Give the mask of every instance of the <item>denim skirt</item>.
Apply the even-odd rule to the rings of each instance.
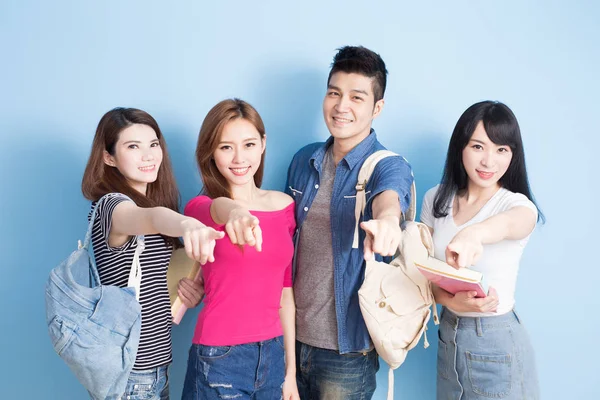
[[[539,389],[533,349],[526,331],[515,311],[498,316],[484,317],[460,317],[444,307],[442,314],[439,332],[437,366],[437,400],[450,400],[493,399],[520,400],[539,399]]]

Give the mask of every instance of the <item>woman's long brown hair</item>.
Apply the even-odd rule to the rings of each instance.
[[[196,151],[196,159],[203,183],[203,188],[202,193],[211,198],[226,197],[231,198],[231,191],[228,183],[226,179],[219,171],[213,159],[213,155],[220,141],[222,132],[226,124],[231,121],[240,118],[248,121],[256,128],[262,140],[265,136],[265,129],[264,124],[256,109],[246,102],[239,99],[235,98],[221,101],[210,110],[204,120],[200,130]],[[263,152],[260,164],[254,176],[254,181],[257,187],[261,187],[264,171],[264,164],[265,152]]]
[[[138,109],[117,107],[107,112],[100,121],[95,134],[89,159],[82,180],[82,190],[84,197],[92,201],[97,201],[107,193],[121,193],[127,195],[140,207],[146,208],[162,206],[178,212],[180,198],[173,172],[164,137],[155,119],[144,111]],[[114,156],[116,144],[122,131],[133,124],[140,124],[147,125],[155,131],[163,152],[163,160],[158,172],[156,181],[148,184],[145,196],[130,186],[126,179],[117,168],[107,165],[104,161],[103,151],[105,151]],[[169,242],[177,246],[179,241],[172,238],[167,238]]]

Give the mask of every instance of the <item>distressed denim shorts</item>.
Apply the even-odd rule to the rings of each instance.
[[[128,378],[126,390],[120,400],[169,400],[169,388],[168,365],[159,367],[146,370],[133,370],[130,374]]]
[[[259,400],[276,400],[282,398],[282,387],[285,376],[285,368],[283,336],[264,341],[232,346],[209,346],[198,344],[193,344],[189,352],[188,364],[182,398],[184,400],[210,400],[231,399],[244,400],[248,399]]]
[[[486,399],[524,400],[539,399],[539,390],[533,350],[527,333],[518,316],[514,310],[506,314],[488,317],[460,317],[444,307],[439,330],[437,369],[437,399],[477,400]]]

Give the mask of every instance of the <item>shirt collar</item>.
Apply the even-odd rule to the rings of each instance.
[[[363,161],[366,155],[370,154],[371,151],[377,140],[375,130],[371,128],[369,135],[349,152],[342,160],[345,160],[350,170],[351,170],[358,164]],[[330,136],[327,141],[312,154],[310,161],[314,167],[320,174],[322,167],[322,165],[326,151],[333,143],[334,137]]]

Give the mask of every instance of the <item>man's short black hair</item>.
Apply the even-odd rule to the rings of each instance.
[[[383,59],[376,53],[362,46],[345,46],[338,49],[338,53],[334,57],[330,72],[328,78],[328,85],[332,75],[337,72],[354,73],[360,74],[373,79],[372,89],[374,94],[375,103],[383,98],[385,92],[387,76],[387,71]]]

